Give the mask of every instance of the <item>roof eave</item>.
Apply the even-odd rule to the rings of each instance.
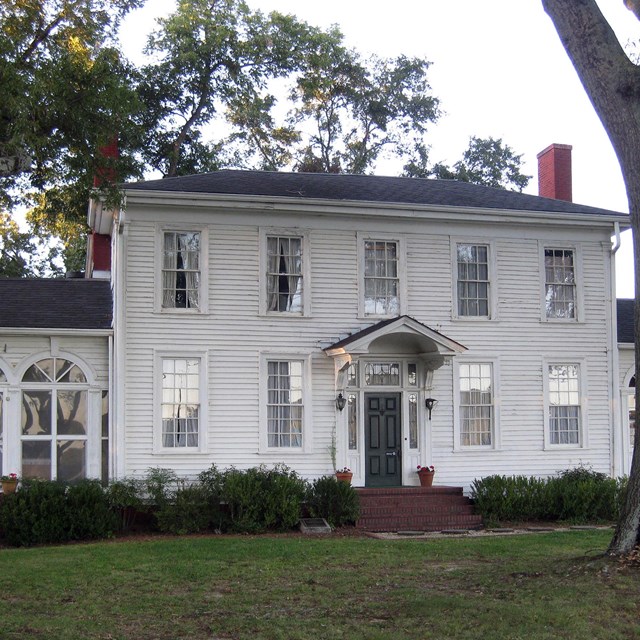
[[[231,206],[248,211],[267,210],[293,211],[297,213],[345,215],[426,219],[440,218],[445,212],[449,219],[476,220],[480,215],[486,223],[502,223],[506,221],[518,223],[530,223],[534,221],[546,224],[563,225],[569,222],[583,226],[610,226],[617,222],[622,230],[630,228],[629,216],[625,214],[589,212],[582,213],[576,212],[539,211],[461,206],[350,200],[335,200],[315,198],[296,198],[281,196],[242,195],[234,194],[216,194],[193,192],[178,192],[126,189],[127,205],[158,205],[159,199],[162,206],[187,206],[225,208]]]

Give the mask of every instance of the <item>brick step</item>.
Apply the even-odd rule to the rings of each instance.
[[[385,531],[389,532],[394,531],[410,530],[423,531],[440,531],[446,529],[481,529],[483,525],[480,516],[468,515],[470,516],[440,517],[435,518],[418,516],[412,517],[401,517],[393,516],[386,518],[361,518],[356,524],[356,528],[366,531]]]
[[[398,531],[402,530],[435,531],[446,529],[482,529],[482,518],[475,514],[471,500],[463,495],[462,487],[436,486],[427,487],[357,488],[360,500],[361,515],[355,527],[369,531]]]
[[[448,505],[432,508],[421,508],[415,505],[397,506],[393,510],[386,507],[374,507],[370,506],[364,507],[361,505],[360,511],[361,517],[385,517],[393,515],[404,516],[409,516],[418,515],[435,517],[440,516],[463,515],[474,515],[474,508],[470,505]]]
[[[412,499],[402,498],[394,499],[369,497],[365,498],[360,497],[360,503],[361,507],[372,507],[393,509],[397,507],[406,506],[410,506],[427,509],[432,508],[437,508],[449,506],[468,506],[472,504],[467,498],[461,497],[452,497],[448,499],[430,499],[418,498]]]
[[[449,495],[463,495],[463,491],[462,487],[445,486],[420,487],[418,486],[406,487],[391,487],[369,488],[356,488],[356,490],[361,497],[370,495],[377,496],[407,496],[426,495],[430,496]]]

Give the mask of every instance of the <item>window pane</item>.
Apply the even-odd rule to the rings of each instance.
[[[23,377],[23,381],[30,382],[48,382],[53,380],[54,370],[54,360],[52,359],[44,359],[33,365],[26,371]]]
[[[460,424],[461,444],[465,446],[488,446],[492,445],[493,420],[492,367],[490,363],[461,364],[459,372],[460,402]]]
[[[365,366],[365,384],[369,386],[398,386],[400,383],[400,367],[399,363],[367,363]]]
[[[575,306],[576,292],[574,258],[574,250],[566,249],[545,249],[544,253],[545,265],[545,294],[546,314],[547,318],[575,318]]]
[[[199,391],[200,379],[199,374],[200,360],[196,358],[163,359],[162,366],[162,447],[197,447],[199,440],[199,416],[200,408],[199,399],[200,395]]]
[[[398,247],[396,241],[365,241],[364,247],[365,255],[364,292],[364,307],[366,315],[398,315],[400,308],[399,294]]]
[[[22,395],[22,412],[21,427],[23,435],[36,436],[46,436],[52,434],[52,426],[51,422],[52,414],[52,391],[43,390],[39,391],[24,391]]]
[[[86,440],[57,440],[57,480],[70,482],[86,478]]]
[[[418,448],[418,421],[417,398],[417,394],[409,394],[409,444],[410,448],[414,449]]]
[[[347,407],[348,413],[348,432],[349,450],[357,450],[357,445],[358,420],[357,411],[357,396],[354,394],[349,394]]]
[[[268,361],[267,366],[267,431],[268,443],[270,447],[302,447],[303,419],[303,392],[302,369],[303,363],[299,361]]]
[[[458,274],[457,287],[457,299],[458,316],[485,317],[489,315],[489,290],[488,245],[457,244],[457,270]]]
[[[51,479],[51,440],[40,440],[36,441],[22,441],[22,476],[29,479],[34,478],[47,480]]]
[[[162,279],[162,307],[167,308],[198,308],[199,304],[200,274],[200,234],[196,232],[165,232]]]
[[[275,311],[297,313],[302,313],[303,278],[302,273],[302,237],[267,237],[267,276],[266,280],[267,292],[267,307],[269,311]]]
[[[562,365],[550,365],[548,369],[549,381],[549,440],[551,444],[579,444],[580,428],[580,405],[579,382],[579,365],[560,364]]]
[[[69,391],[57,390],[57,433],[63,435],[85,435],[87,432],[87,391]]]

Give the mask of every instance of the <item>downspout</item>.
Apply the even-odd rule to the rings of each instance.
[[[612,416],[611,449],[612,453],[610,473],[614,477],[622,476],[625,472],[624,450],[622,438],[622,429],[620,401],[619,358],[617,334],[617,311],[615,257],[621,245],[620,230],[619,222],[614,222],[614,241],[610,251],[610,325],[609,329],[611,378],[611,408]]]
[[[116,452],[114,457],[115,471],[115,478],[120,479],[126,475],[125,416],[125,356],[126,334],[125,305],[125,292],[124,285],[126,278],[127,260],[127,238],[128,232],[125,215],[126,200],[121,207],[116,223],[118,230],[115,234],[114,293],[114,372],[113,380],[114,390],[114,440]]]

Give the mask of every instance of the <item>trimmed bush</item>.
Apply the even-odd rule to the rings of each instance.
[[[104,490],[99,481],[86,480],[73,485],[66,485],[60,481],[24,481],[20,491],[5,497],[0,504],[0,528],[6,541],[13,546],[28,546],[36,544],[49,544],[107,537],[113,534],[117,524],[115,517],[109,506]]]
[[[133,525],[137,514],[143,509],[144,505],[142,498],[143,490],[141,481],[134,478],[124,478],[120,480],[113,481],[107,486],[106,491],[107,499],[111,508],[117,516],[120,531],[128,531]]]
[[[277,465],[271,470],[262,465],[245,471],[240,471],[232,468],[224,472],[224,482],[222,498],[228,508],[229,524],[232,531],[250,533],[264,532],[269,529],[279,531],[290,529],[300,520],[302,502],[306,492],[306,482],[285,465]]]
[[[349,483],[337,481],[335,476],[324,476],[314,481],[307,492],[307,507],[311,516],[325,518],[333,528],[355,523],[359,516],[359,499],[356,491]]]
[[[527,520],[564,521],[575,523],[604,522],[616,520],[623,500],[626,481],[613,479],[602,473],[595,472],[584,467],[578,467],[560,472],[557,476],[546,479],[522,476],[505,476],[495,475],[475,480],[472,485],[471,495],[478,511],[487,525],[502,522],[515,522]]]
[[[200,485],[184,486],[176,491],[174,502],[163,505],[156,513],[158,526],[161,531],[181,535],[203,532],[211,528],[213,515],[207,489]]]

